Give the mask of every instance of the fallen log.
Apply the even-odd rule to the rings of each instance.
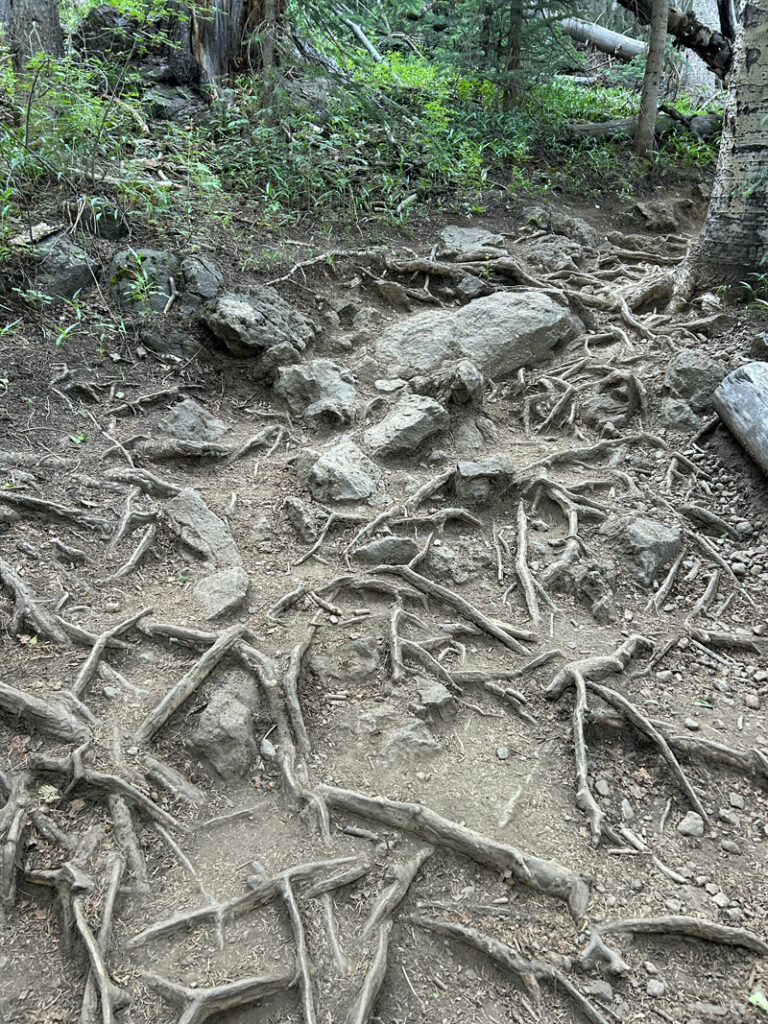
[[[646,44],[640,41],[578,18],[567,18],[560,21],[560,26],[565,33],[577,42],[590,44],[600,51],[629,60],[646,52],[647,48]]]
[[[634,136],[636,120],[635,116],[600,122],[567,125],[562,132],[563,136],[575,140],[586,138],[608,139],[625,135],[629,137]],[[675,123],[674,119],[666,115],[659,115],[655,123],[655,134],[658,138],[669,132]]]
[[[755,361],[738,368],[727,376],[714,393],[714,404],[717,412],[739,442],[764,471],[768,474],[768,363]]]
[[[688,48],[697,54],[714,74],[721,78],[725,78],[730,68],[733,48],[731,42],[722,34],[709,28],[698,20],[693,11],[684,12],[670,4],[668,22],[668,34],[672,36],[678,46]],[[652,0],[618,0],[619,4],[645,24],[649,24],[651,19]]]

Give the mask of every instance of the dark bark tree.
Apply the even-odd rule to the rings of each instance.
[[[515,76],[520,67],[523,18],[524,14],[523,0],[510,0],[509,7],[509,21],[505,67],[505,77],[503,91],[502,105],[504,110],[510,110],[516,99],[518,84]]]
[[[215,90],[217,85],[234,74],[248,70],[260,70],[275,63],[275,39],[284,17],[285,0],[199,0],[193,8],[180,7],[180,14],[168,28],[169,35],[178,48],[170,56],[171,65],[179,80],[194,82],[207,90]]]
[[[737,31],[725,110],[723,134],[711,200],[704,228],[687,261],[687,269],[698,283],[708,286],[735,283],[768,268],[764,262],[768,257],[768,59],[768,0],[742,0],[737,21]]]
[[[668,16],[668,31],[679,46],[688,48],[695,52],[717,76],[723,78],[727,75],[732,55],[732,44],[722,33],[712,30],[700,22],[693,12],[683,12],[670,4]],[[652,16],[652,0],[618,0],[619,4],[630,12],[643,24],[649,24]]]
[[[14,66],[18,69],[29,56],[42,52],[55,56],[63,56],[64,50],[63,35],[60,22],[57,0],[0,0],[0,22],[13,58]]]
[[[644,158],[654,150],[655,127],[665,52],[669,6],[667,0],[652,0],[652,11],[651,26],[641,98],[635,133],[634,148],[636,155]]]

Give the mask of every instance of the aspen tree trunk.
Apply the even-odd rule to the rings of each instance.
[[[654,133],[663,67],[669,8],[668,0],[653,0],[652,6],[650,36],[640,106],[635,133],[634,150],[639,157],[648,157],[654,148]]]
[[[702,233],[687,262],[701,285],[734,284],[751,274],[768,270],[765,260],[768,250],[768,0],[742,0],[737,21],[737,33],[726,101],[723,135],[710,205]]]

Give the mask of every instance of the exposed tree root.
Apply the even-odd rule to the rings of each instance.
[[[426,846],[417,852],[415,856],[402,865],[393,865],[392,870],[393,882],[381,893],[374,903],[365,922],[361,931],[361,940],[366,940],[383,923],[386,918],[391,918],[405,897],[410,886],[424,862],[434,853],[434,847]]]
[[[321,547],[332,527],[339,524],[348,525],[357,525],[367,520],[364,515],[352,513],[344,513],[332,512],[328,517],[317,538],[308,551],[292,564],[294,567],[298,567],[314,555]]]
[[[104,898],[100,928],[96,940],[102,958],[108,954],[111,945],[114,908],[122,880],[124,862],[122,856],[114,855],[111,862],[107,889]],[[97,991],[102,992],[101,980],[92,967],[88,975],[82,1001],[80,1020],[80,1024],[98,1024],[98,1002]],[[106,1019],[102,1014],[102,1020]]]
[[[92,931],[88,923],[84,908],[84,895],[78,894],[72,898],[72,909],[75,925],[88,954],[92,973],[96,980],[101,1008],[101,1017],[103,1024],[111,1024],[114,1020],[114,1010],[124,1008],[130,1001],[130,997],[112,982],[104,960],[104,952]]]
[[[103,537],[109,536],[110,528],[108,521],[100,516],[44,499],[35,497],[10,490],[2,490],[0,494],[0,501],[15,507],[22,508],[28,511],[41,514],[51,518],[62,520],[101,533]]]
[[[311,969],[308,957],[305,931],[300,911],[294,894],[289,875],[283,874],[279,879],[277,884],[278,892],[284,901],[290,920],[295,946],[297,981],[301,1000],[304,1024],[316,1024],[317,1019],[315,1011]]]
[[[71,645],[68,637],[62,628],[56,616],[47,612],[31,590],[7,561],[0,557],[0,584],[14,598],[14,610],[8,625],[8,630],[11,635],[17,635],[22,632],[24,622],[29,630],[38,636],[50,640],[59,646],[66,648]],[[9,496],[4,492],[0,491],[0,495]]]
[[[154,524],[150,524],[140,538],[136,547],[125,563],[109,576],[105,578],[105,582],[109,582],[126,577],[138,566],[145,553],[149,550],[156,536],[157,528]]]
[[[153,497],[175,497],[181,491],[182,487],[164,479],[147,470],[134,468],[118,467],[105,472],[106,479],[137,487],[143,492]]]
[[[72,685],[72,691],[77,697],[81,697],[96,674],[100,660],[110,640],[125,633],[136,624],[139,620],[152,612],[153,608],[146,608],[112,627],[99,636],[88,657],[81,667]]]
[[[744,948],[761,956],[768,956],[768,943],[759,936],[745,929],[728,926],[712,921],[685,916],[663,916],[656,918],[637,918],[601,924],[598,930],[603,934],[656,934],[679,935],[707,942]]]
[[[492,960],[512,973],[523,985],[537,1003],[541,1004],[540,981],[545,981],[566,992],[591,1024],[609,1024],[608,1020],[586,996],[560,971],[552,965],[523,957],[511,947],[472,928],[446,921],[422,917],[410,917],[409,921],[420,928],[456,939],[486,955]]]
[[[29,808],[28,784],[29,778],[27,774],[7,775],[0,773],[0,788],[4,791],[5,803],[0,812],[0,876],[0,901],[4,909],[9,909],[15,902],[17,878],[21,857],[21,846]]]
[[[453,608],[482,630],[497,639],[507,647],[517,653],[524,654],[525,649],[505,627],[487,616],[464,598],[447,588],[421,575],[409,566],[399,565],[392,566],[381,565],[370,569],[372,573],[397,575],[423,593],[437,598],[447,605]]]
[[[145,974],[148,984],[170,1002],[185,1009],[176,1024],[201,1024],[212,1016],[231,1010],[247,1006],[292,987],[295,982],[296,974],[292,971],[241,979],[235,982],[208,988],[186,988],[154,974]]]
[[[288,713],[298,752],[303,756],[307,756],[311,751],[311,745],[306,728],[298,695],[298,683],[301,672],[303,660],[310,646],[314,636],[315,628],[311,627],[303,641],[294,648],[291,654],[289,666],[283,678],[283,686]]]
[[[136,732],[136,742],[147,743],[172,715],[204,681],[210,673],[243,636],[245,631],[240,625],[231,627],[220,634],[213,645],[185,675],[175,684],[158,705],[149,713]]]
[[[212,922],[223,924],[236,919],[274,899],[278,894],[280,880],[284,875],[289,877],[292,883],[310,881],[336,868],[360,863],[358,858],[348,857],[297,865],[273,877],[258,875],[249,877],[250,891],[223,902],[211,904],[189,911],[185,911],[149,926],[127,941],[128,948],[137,948],[152,940],[173,934],[182,929],[195,927]]]
[[[757,748],[750,750],[742,750],[697,736],[673,734],[673,724],[655,719],[649,719],[654,728],[663,735],[672,750],[693,757],[697,757],[709,762],[734,768],[746,774],[768,779],[768,751],[764,752]],[[621,714],[609,712],[590,710],[585,718],[588,723],[611,728],[624,728],[628,720]]]
[[[27,764],[31,771],[36,772],[60,774],[71,779],[69,789],[81,782],[107,795],[116,794],[123,797],[131,804],[145,812],[149,817],[177,831],[185,831],[184,827],[176,819],[161,808],[149,797],[129,782],[117,775],[102,772],[86,767],[82,763],[82,751],[75,751],[69,756],[60,758],[40,753],[31,753],[27,755]]]
[[[393,923],[392,918],[386,918],[378,927],[376,947],[373,959],[369,967],[354,1003],[347,1017],[347,1024],[367,1024],[372,1014],[376,1000],[386,975],[389,944]]]
[[[582,877],[554,861],[547,861],[523,852],[511,846],[491,840],[477,832],[444,818],[422,805],[387,800],[382,797],[371,797],[358,793],[322,784],[316,789],[330,807],[373,820],[411,833],[430,843],[448,848],[479,863],[503,872],[508,871],[520,882],[540,892],[567,900],[572,915],[578,922],[585,914],[589,896],[589,886]]]
[[[54,700],[50,702],[24,692],[0,681],[0,710],[9,714],[21,717],[28,726],[46,735],[63,742],[81,744],[90,738],[90,731],[83,721],[70,712],[61,701]]]
[[[696,811],[706,820],[708,816],[701,802],[688,781],[664,736],[656,729],[652,722],[619,693],[596,683],[594,679],[624,672],[631,659],[652,647],[651,642],[638,634],[634,634],[610,656],[598,656],[570,663],[560,671],[545,692],[547,699],[557,701],[569,686],[575,686],[577,695],[573,713],[573,730],[578,782],[577,805],[589,815],[594,842],[598,842],[604,827],[604,816],[589,789],[586,742],[584,732],[588,710],[586,693],[588,689],[619,710],[637,729],[654,742],[669,766],[675,779]]]

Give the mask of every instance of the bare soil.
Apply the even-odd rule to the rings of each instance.
[[[70,690],[93,645],[86,637],[58,645],[21,616],[7,581],[0,603],[2,683],[68,711],[90,735],[81,765],[131,783],[127,806],[147,876],[146,887],[128,863],[116,893],[112,937],[103,956],[112,982],[131,997],[115,1021],[383,1022],[758,1021],[748,996],[768,982],[764,958],[740,944],[744,931],[768,938],[767,659],[768,481],[720,424],[701,436],[669,431],[659,415],[667,363],[680,348],[702,348],[734,367],[748,360],[754,337],[767,326],[758,310],[730,310],[708,328],[685,330],[684,323],[711,316],[714,304],[676,315],[638,313],[646,338],[612,311],[596,311],[596,333],[613,322],[630,336],[584,349],[582,339],[521,381],[488,383],[484,407],[498,437],[479,450],[466,448],[454,432],[437,440],[443,460],[431,462],[428,449],[386,464],[387,505],[343,507],[362,516],[359,525],[333,527],[315,556],[307,559],[282,505],[289,494],[305,500],[321,527],[331,510],[313,503],[298,471],[302,453],[346,432],[358,438],[366,424],[317,428],[268,416],[286,409],[269,388],[252,380],[247,362],[216,353],[196,320],[175,313],[130,321],[124,338],[100,351],[97,323],[108,313],[101,296],[86,305],[85,330],[52,347],[52,320],[22,310],[23,328],[2,341],[0,554],[44,610],[97,636],[145,608],[147,615],[102,656],[130,686],[96,673],[81,697],[87,711],[55,701]],[[465,582],[440,581],[491,619],[532,630],[515,567],[519,503],[528,515],[529,567],[537,578],[561,555],[568,523],[545,490],[537,501],[528,467],[549,455],[592,446],[602,435],[580,419],[579,406],[603,380],[605,364],[629,369],[648,391],[648,406],[602,450],[547,467],[547,479],[594,503],[596,518],[579,517],[580,540],[595,557],[613,557],[598,529],[605,514],[635,511],[694,532],[670,590],[657,609],[627,564],[617,563],[616,619],[597,623],[586,601],[554,590],[522,655],[468,624],[454,606],[404,590],[401,632],[435,660],[406,658],[404,679],[393,680],[391,595],[339,586],[315,600],[324,583],[341,576],[383,579],[342,554],[361,526],[385,510],[401,510],[414,489],[457,460],[506,453],[517,467],[515,487],[473,513],[482,525],[453,520],[433,532],[432,545],[452,547],[469,574]],[[111,866],[127,855],[114,819],[114,792],[79,774],[75,748],[3,709],[0,719],[0,842],[5,920],[0,933],[0,1021],[21,1024],[79,1021],[90,961],[71,915],[78,898],[94,935],[99,933]],[[296,734],[279,726],[261,673],[255,735],[262,748],[242,781],[223,783],[184,744],[226,671],[255,669],[233,649],[147,744],[135,741],[143,719],[213,644],[152,628],[158,622],[215,633],[240,623],[245,642],[275,665],[278,706],[292,650],[308,640],[297,689],[312,751],[296,752]],[[108,477],[130,462],[180,487],[191,487],[232,527],[251,585],[245,606],[215,625],[200,619],[190,594],[210,569],[169,529],[163,497],[137,490],[133,501],[147,516],[111,545],[131,487]],[[650,641],[622,671],[593,675],[679,742],[679,765],[709,817],[700,839],[677,831],[692,805],[654,742],[626,722],[586,723],[588,784],[607,822],[599,841],[576,801],[572,687],[554,702],[544,692],[565,665],[615,651],[635,633]],[[329,794],[330,834],[324,838],[313,797],[323,785],[422,807],[491,841],[556,864],[590,888],[584,915],[513,869],[489,863],[471,842],[449,842],[416,808],[409,819],[345,812]],[[142,463],[131,451],[182,397],[192,397],[231,426],[224,443],[235,448],[268,425],[280,442],[232,462],[217,457]],[[359,267],[381,273],[378,261],[344,259],[297,271],[278,289],[322,327],[314,352],[354,366],[361,353],[339,349],[340,328],[324,315],[338,297],[381,308],[387,323],[407,314],[383,306]],[[239,897],[294,866],[349,857],[360,876],[322,898],[309,888],[351,866],[326,866],[234,919],[228,914],[135,941],[153,923]],[[619,976],[581,955],[592,930],[621,920],[697,918],[723,927],[712,942],[676,933],[604,935],[630,968]],[[413,724],[419,679],[443,680],[454,673],[453,706],[428,722],[430,749],[381,754],[387,729]],[[466,942],[434,930],[444,921],[498,940],[512,957],[539,965],[540,990]],[[271,975],[282,978],[275,993],[226,1009],[193,998],[203,989]],[[182,362],[153,355],[141,340],[152,332],[181,332],[200,340],[199,356]],[[426,844],[434,849],[381,919],[361,937],[375,901]],[[575,414],[538,433],[560,392],[551,382],[579,362]],[[504,233],[524,265],[529,230],[514,210],[476,222]],[[172,767],[203,795],[195,804],[148,774],[146,754]],[[378,949],[387,949],[380,989],[364,1010],[352,1010]],[[153,544],[133,572],[109,582],[151,522],[157,527]],[[372,642],[378,667],[363,674],[343,660],[357,641]],[[436,224],[421,237],[389,239],[392,251],[428,253],[440,227]],[[605,233],[618,225],[610,211],[563,203]],[[686,518],[680,507],[695,504],[723,519],[732,533]],[[65,505],[71,518],[14,504],[19,495]],[[713,743],[741,752],[742,768],[712,761]],[[720,588],[706,610],[690,618],[715,570]],[[174,1004],[148,975],[189,989]],[[428,516],[453,503],[438,492],[417,510]],[[630,266],[648,274],[660,268],[630,262],[610,287],[631,284]],[[267,609],[300,586],[304,592],[277,616]],[[483,687],[487,681],[519,691],[511,703]],[[40,753],[66,759],[59,773],[41,766]],[[317,667],[324,659],[340,663],[335,683]],[[252,280],[266,281],[292,269],[285,261]],[[407,530],[422,546],[433,530],[422,524]],[[703,211],[699,200],[683,227],[692,233]],[[644,232],[643,222],[626,214],[621,230]],[[604,713],[608,706],[590,689],[589,708]],[[390,718],[379,731],[370,724],[386,705]],[[87,884],[73,883],[70,864],[87,873]],[[360,381],[363,406],[379,392]],[[82,518],[91,514],[107,521],[103,533]],[[83,553],[84,562],[62,552],[56,541]],[[472,670],[479,681],[459,683],[457,674]],[[8,790],[27,785],[17,806]],[[97,1000],[95,1019],[113,1019]],[[429,556],[416,569],[431,579]],[[525,667],[550,650],[551,661]]]

